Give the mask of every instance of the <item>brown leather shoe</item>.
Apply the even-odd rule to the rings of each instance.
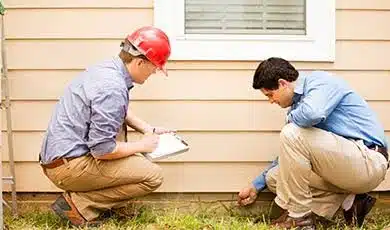
[[[283,209],[281,212],[281,215],[277,218],[271,221],[271,225],[275,225],[275,224],[283,222],[287,219],[288,215],[288,211]]]
[[[85,220],[83,216],[79,213],[77,209],[73,203],[69,194],[67,193],[63,193],[65,194],[60,195],[57,199],[51,206],[52,210],[59,216],[64,219],[68,221],[74,226],[80,227],[81,226],[96,226],[100,224],[101,223],[95,222],[89,222]]]
[[[133,219],[137,217],[141,214],[139,210],[132,207],[120,207],[122,208],[111,209],[104,212],[103,212],[99,218],[100,219],[116,218],[120,220],[126,220]]]
[[[272,226],[286,229],[291,229],[291,228],[303,230],[314,230],[316,229],[315,224],[315,219],[313,214],[311,213],[309,213],[302,217],[298,218],[294,218],[287,215],[284,220],[285,221],[274,223],[273,222]]]
[[[356,226],[361,227],[367,214],[371,211],[376,202],[376,198],[372,197],[366,193],[364,194],[357,194],[353,203],[352,207],[348,210],[343,210],[343,214],[347,225],[352,226]]]

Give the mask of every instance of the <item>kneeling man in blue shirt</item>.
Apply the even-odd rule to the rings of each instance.
[[[266,187],[276,194],[275,202],[283,211],[280,217],[272,221],[273,225],[289,229],[297,227],[308,229],[315,229],[314,214],[331,219],[338,209],[342,207],[347,224],[362,226],[365,217],[375,203],[375,199],[366,193],[374,189],[384,180],[388,166],[388,159],[387,146],[384,130],[377,117],[366,101],[347,85],[345,81],[326,72],[320,71],[314,71],[308,74],[302,75],[287,61],[281,58],[272,57],[260,63],[255,72],[253,79],[253,88],[262,92],[269,99],[270,103],[275,103],[284,108],[289,108],[287,115],[287,123],[280,132],[280,139],[281,145],[279,157],[261,174],[239,192],[238,201],[240,205],[247,205],[254,202],[258,193]]]

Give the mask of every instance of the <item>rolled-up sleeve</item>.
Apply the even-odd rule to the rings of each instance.
[[[119,90],[101,90],[93,99],[91,105],[91,120],[89,133],[88,140],[87,144],[90,149],[93,156],[101,156],[107,153],[111,153],[114,149],[116,145],[116,139],[115,139],[119,129],[123,123],[126,113],[128,101],[128,98],[126,97],[126,93]]]

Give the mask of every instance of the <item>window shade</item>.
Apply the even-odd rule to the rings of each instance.
[[[302,35],[306,33],[305,12],[305,0],[185,0],[185,34],[230,34],[253,35]]]

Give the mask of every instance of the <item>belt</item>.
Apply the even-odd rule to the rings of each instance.
[[[52,169],[60,166],[72,160],[78,158],[76,157],[72,157],[70,158],[59,158],[55,160],[50,163],[46,164],[41,164],[42,167],[46,169]]]
[[[386,147],[380,147],[376,145],[372,145],[368,147],[370,149],[378,152],[382,154],[386,159],[386,161],[388,161],[388,157],[389,159],[387,149]]]

